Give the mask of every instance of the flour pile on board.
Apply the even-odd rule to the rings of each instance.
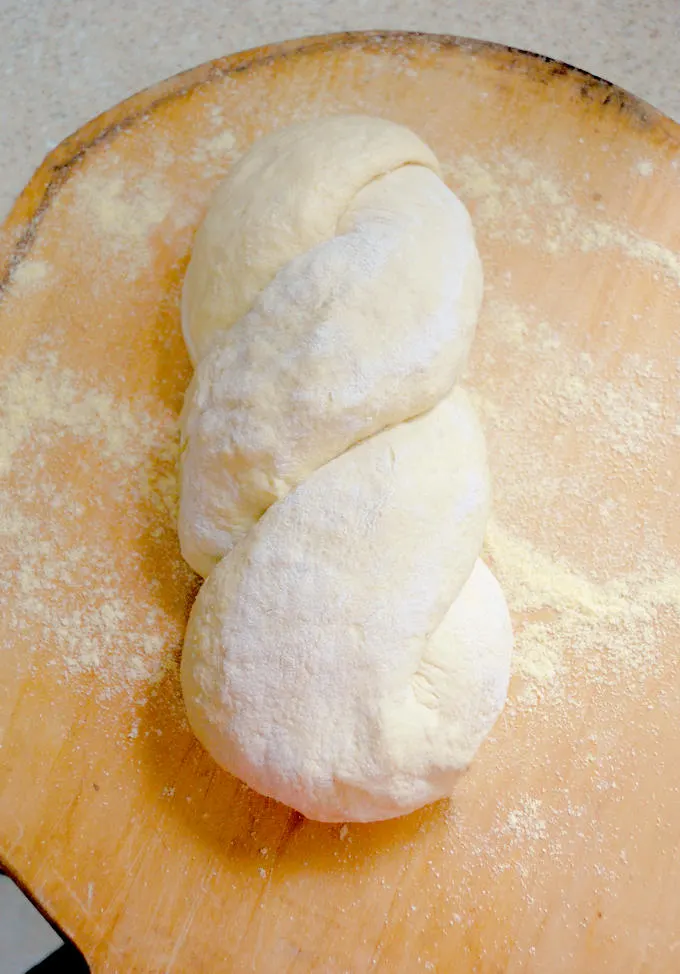
[[[92,173],[76,182],[76,205],[81,212],[83,219],[94,224],[101,244],[109,256],[124,265],[131,280],[148,264],[151,254],[149,235],[151,231],[162,223],[173,209],[173,197],[155,174],[144,174],[134,181],[112,171]]]
[[[453,164],[445,164],[442,169],[453,188],[471,207],[475,224],[492,240],[503,240],[522,245],[537,244],[549,254],[560,254],[570,250],[588,253],[603,250],[617,250],[628,258],[645,263],[659,271],[676,285],[680,284],[680,255],[660,243],[605,220],[593,220],[575,200],[567,188],[533,161],[510,148],[505,148],[498,152],[492,163],[468,154],[461,154]]]
[[[552,559],[492,521],[487,532],[487,551],[516,619],[516,640],[514,666],[523,686],[516,699],[518,704],[532,704],[542,695],[565,692],[560,680],[571,663],[583,664],[590,685],[619,685],[623,679],[631,685],[655,671],[660,661],[659,648],[666,616],[671,614],[680,619],[680,571],[672,565],[646,565],[635,572],[599,582],[571,568],[559,559]]]
[[[115,529],[122,522],[150,548],[174,532],[177,498],[175,467],[178,449],[177,419],[154,403],[130,402],[89,386],[85,377],[60,365],[58,354],[45,342],[7,373],[0,388],[0,592],[10,628],[25,645],[29,658],[32,650],[49,647],[48,665],[57,666],[56,679],[61,672],[98,674],[104,696],[160,679],[167,667],[175,663],[171,650],[181,637],[182,622],[164,612],[155,597],[157,582],[126,562],[130,555],[117,549]],[[119,594],[131,590],[122,580],[132,569],[140,572],[139,600]],[[174,571],[183,573],[183,564],[178,557]]]
[[[503,830],[517,840],[528,839],[535,840],[544,838],[546,834],[546,822],[543,816],[543,810],[541,800],[528,796],[524,796],[519,806],[510,811]]]
[[[614,686],[625,680],[632,689],[658,668],[660,648],[671,625],[680,619],[680,567],[668,558],[667,545],[639,511],[628,510],[630,490],[646,480],[646,455],[655,456],[654,496],[669,504],[673,496],[672,458],[680,445],[674,420],[680,406],[676,387],[663,379],[649,361],[634,353],[619,357],[615,379],[601,373],[589,352],[575,349],[569,337],[579,332],[570,322],[548,322],[493,293],[484,310],[485,349],[471,371],[472,394],[488,428],[491,464],[499,469],[495,480],[497,511],[487,529],[486,550],[515,616],[516,705],[529,705],[546,695],[564,695],[569,669],[584,670],[591,685]],[[596,548],[596,571],[574,566],[567,557],[544,550],[529,539],[537,510],[545,510],[546,534],[553,549]],[[588,431],[575,450],[579,463],[560,464],[559,452],[550,447],[580,430]],[[621,540],[613,552],[607,538],[612,527]],[[600,530],[604,543],[592,546],[592,530]],[[639,523],[628,537],[622,529],[636,519]],[[616,563],[618,554],[631,564],[625,571]],[[499,361],[512,361],[512,369],[498,369]],[[610,479],[602,474],[601,463],[611,466]],[[553,429],[550,439],[542,432],[547,421]],[[561,513],[569,511],[565,530]],[[578,514],[579,508],[599,525]]]

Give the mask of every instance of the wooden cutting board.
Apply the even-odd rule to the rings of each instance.
[[[680,969],[680,682],[677,677],[679,637],[680,131],[677,125],[623,91],[563,64],[495,46],[440,36],[346,34],[288,43],[217,60],[143,92],[85,126],[47,157],[2,228],[0,326],[0,592],[2,597],[0,843],[2,861],[82,949],[95,972],[506,972],[674,972]],[[474,217],[488,288],[468,377],[486,426],[496,493],[487,553],[509,595],[517,636],[515,669],[507,711],[450,800],[397,821],[370,826],[322,826],[253,793],[218,768],[195,741],[185,722],[176,674],[183,629],[198,582],[181,562],[174,527],[177,416],[190,371],[179,328],[179,294],[193,235],[214,186],[255,137],[293,120],[335,112],[369,112],[407,123],[431,144]]]

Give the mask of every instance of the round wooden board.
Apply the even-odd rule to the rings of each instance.
[[[623,91],[560,63],[482,43],[422,35],[348,34],[288,43],[219,60],[145,91],[85,126],[49,155],[4,225],[1,241],[0,361],[1,593],[2,597],[0,839],[1,859],[81,948],[95,972],[465,972],[676,972],[680,963],[680,773],[677,603],[680,321],[680,138],[678,126]],[[214,186],[256,136],[293,120],[339,112],[369,112],[408,124],[434,147],[448,180],[473,213],[488,286],[469,377],[487,427],[497,506],[489,552],[514,609],[518,655],[508,708],[451,800],[388,824],[344,827],[319,825],[253,793],[215,766],[193,738],[184,719],[176,672],[184,626],[198,584],[179,556],[174,527],[177,416],[190,371],[179,328],[179,295],[191,241]]]

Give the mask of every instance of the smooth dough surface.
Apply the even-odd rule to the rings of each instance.
[[[401,815],[449,793],[501,711],[507,691],[512,634],[505,600],[490,570],[479,560],[490,495],[483,436],[466,396],[456,385],[472,341],[482,293],[481,269],[468,212],[440,179],[436,158],[413,133],[388,121],[356,116],[336,116],[283,129],[257,142],[218,189],[196,240],[183,291],[183,331],[196,368],[183,411],[179,533],[184,556],[206,579],[191,613],[182,660],[182,684],[189,719],[198,737],[219,763],[251,786],[321,821],[374,820]]]

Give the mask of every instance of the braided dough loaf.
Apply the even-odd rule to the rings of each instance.
[[[435,156],[412,132],[375,118],[338,116],[281,129],[256,143],[219,188],[197,235],[183,290],[183,331],[196,370],[183,409],[179,532],[183,554],[205,580],[191,613],[182,658],[182,685],[191,727],[219,764],[259,791],[322,821],[375,820],[398,816],[450,793],[457,774],[472,758],[502,708],[507,692],[512,636],[506,604],[494,576],[478,558],[489,508],[489,481],[482,433],[466,395],[455,387],[471,343],[481,300],[482,274],[468,211],[441,180]]]

